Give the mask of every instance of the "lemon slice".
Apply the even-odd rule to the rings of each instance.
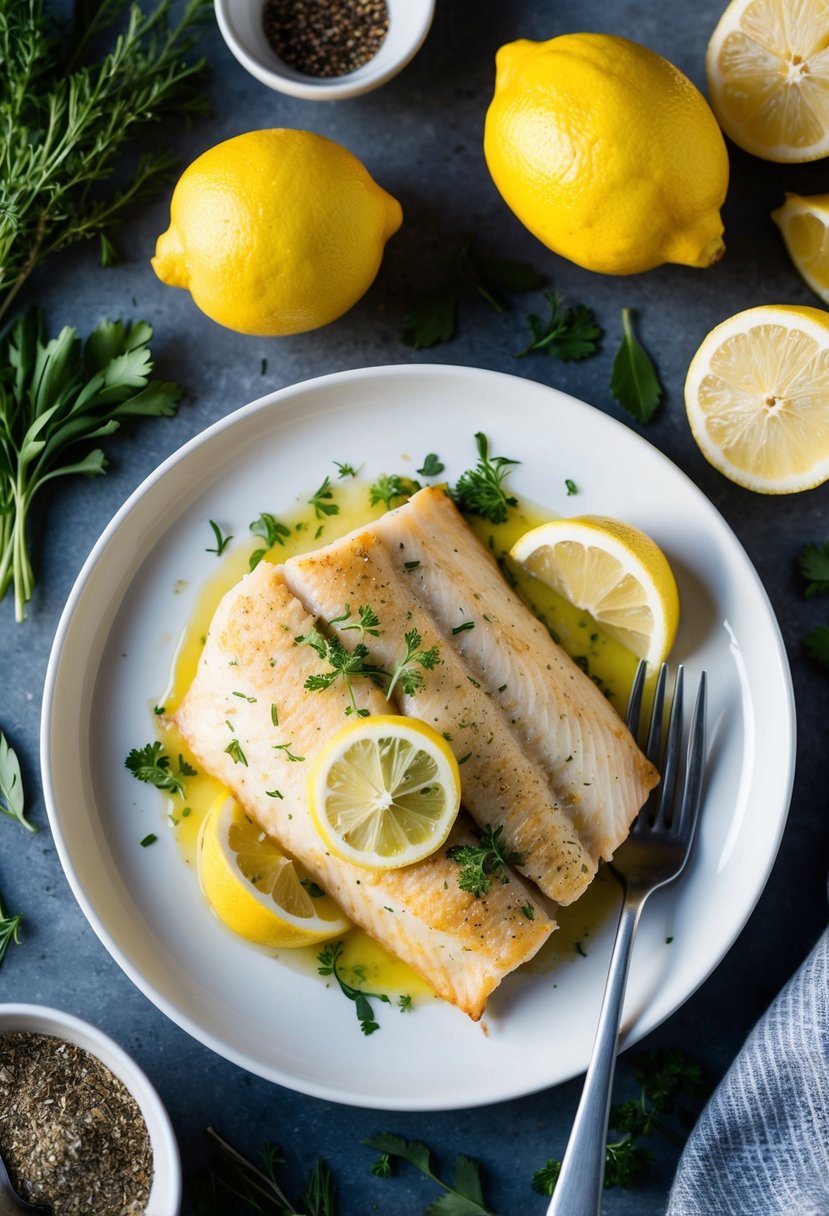
[[[435,852],[447,838],[459,810],[461,788],[458,764],[446,741],[425,723],[415,718],[390,715],[376,715],[350,722],[327,743],[309,776],[309,803],[313,822],[332,854],[367,869],[392,869],[412,864]]]
[[[689,425],[702,452],[713,466],[739,485],[767,494],[793,493],[819,485],[829,477],[829,313],[815,308],[771,305],[746,310],[724,321],[706,337],[691,363],[684,388]]]
[[[223,792],[213,803],[201,829],[197,856],[198,874],[203,892],[219,919],[233,931],[248,940],[272,948],[284,948],[310,945],[341,935],[351,927],[334,901],[326,895],[314,897],[318,890],[299,864],[284,855],[275,842],[254,823],[232,797]]]
[[[829,303],[829,194],[804,196],[787,192],[784,204],[772,213],[771,217],[780,230],[794,265],[807,284],[824,302]]]
[[[513,546],[510,556],[536,578],[588,613],[601,627],[634,654],[654,665],[664,661],[673,643],[679,620],[679,599],[675,580],[665,555],[652,539],[635,527],[610,518],[588,515],[551,521],[526,532]]]
[[[711,105],[724,132],[745,151],[766,159],[781,162],[802,162],[829,155],[829,8],[825,0],[733,0],[722,16],[709,42],[706,59]]]

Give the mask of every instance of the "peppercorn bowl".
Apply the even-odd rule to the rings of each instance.
[[[272,89],[306,100],[334,100],[361,95],[378,87],[402,70],[414,56],[427,36],[434,14],[434,0],[384,0],[389,25],[382,40],[370,34],[366,47],[371,55],[358,67],[347,58],[337,59],[338,53],[327,38],[316,39],[314,30],[304,23],[301,36],[296,37],[292,55],[287,52],[292,31],[283,27],[283,56],[273,48],[281,43],[273,34],[279,18],[266,19],[266,13],[271,12],[275,0],[215,0],[215,10],[220,32],[233,55],[255,78]],[[310,1],[309,13],[321,7]],[[361,27],[356,26],[354,32],[359,42]],[[338,73],[329,75],[315,74],[321,70]],[[295,13],[297,5],[289,6]]]
[[[180,1210],[182,1182],[179,1152],[171,1123],[158,1095],[146,1076],[131,1057],[114,1041],[95,1026],[63,1011],[40,1005],[16,1003],[0,1005],[0,1045],[5,1036],[48,1036],[85,1052],[103,1067],[101,1075],[116,1078],[134,1101],[144,1125],[149,1143],[152,1174],[144,1216],[178,1216]],[[105,1096],[97,1115],[105,1125],[112,1115],[112,1105],[107,1105]],[[10,1071],[1,1066],[3,1085],[9,1081]],[[25,1075],[25,1068],[19,1068],[18,1075]]]

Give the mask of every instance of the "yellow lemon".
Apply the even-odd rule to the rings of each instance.
[[[495,93],[486,118],[484,148],[489,171],[501,195],[525,226],[553,251],[590,270],[611,274],[633,274],[669,262],[704,268],[719,260],[724,249],[720,213],[728,185],[728,160],[724,141],[710,108],[695,86],[675,67],[653,51],[628,40],[604,34],[577,33],[539,43],[523,40],[505,45],[497,52]]]
[[[368,869],[390,869],[412,864],[435,852],[445,842],[459,810],[461,787],[458,765],[448,743],[427,724],[415,718],[392,715],[377,715],[351,721],[327,743],[309,776],[309,801],[312,818],[326,845],[337,857]]]
[[[679,598],[675,579],[666,557],[654,541],[639,529],[610,517],[585,516],[553,520],[528,531],[513,546],[510,556],[531,574],[591,616],[602,628],[638,657],[656,665],[667,657],[675,638],[679,620]]]
[[[294,334],[318,328],[341,316],[361,298],[377,275],[387,240],[403,221],[399,203],[376,183],[358,159],[339,144],[306,130],[271,129],[250,132],[216,145],[197,158],[183,173],[172,196],[170,226],[158,239],[152,266],[163,283],[188,289],[198,307],[212,319],[233,330],[259,336]]]
[[[733,0],[722,16],[710,40],[706,58],[711,104],[724,131],[740,148],[761,158],[779,162],[811,161],[829,154],[829,6],[822,0]]]
[[[809,307],[770,305],[749,309],[725,320],[705,338],[690,365],[685,386],[685,400],[690,427],[703,454],[715,468],[741,486],[767,494],[783,494],[813,488],[829,477],[829,312]]]
[[[794,265],[805,281],[824,302],[829,303],[829,194],[806,196],[786,193],[784,205],[772,212],[772,218],[780,230]]]
[[[232,797],[223,792],[213,804],[201,828],[197,858],[199,878],[204,895],[221,921],[237,934],[250,941],[273,948],[284,948],[310,945],[341,935],[352,926],[331,898],[321,893],[300,865],[284,855],[275,842],[254,823]]]

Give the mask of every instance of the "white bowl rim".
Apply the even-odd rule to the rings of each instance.
[[[282,67],[278,58],[275,54],[270,64],[259,58],[243,45],[236,32],[231,16],[231,6],[235,0],[214,0],[214,9],[220,32],[228,48],[239,63],[261,83],[277,91],[305,100],[335,100],[362,95],[379,87],[401,71],[412,59],[425,41],[434,17],[435,0],[404,0],[409,5],[415,4],[421,9],[421,20],[415,27],[409,40],[393,58],[383,55],[381,48],[374,57],[353,72],[337,77],[317,78],[297,72],[286,65]],[[390,32],[392,18],[390,2]]]
[[[124,1048],[93,1023],[54,1007],[31,1003],[0,1003],[0,1037],[18,1031],[59,1037],[80,1047],[92,1054],[121,1080],[138,1104],[150,1138],[153,1162],[153,1177],[145,1216],[178,1216],[181,1202],[182,1184],[180,1154],[170,1118],[158,1094],[146,1074]]]

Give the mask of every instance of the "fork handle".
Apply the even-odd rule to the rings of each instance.
[[[547,1210],[547,1216],[600,1216],[604,1177],[606,1137],[619,1030],[632,945],[643,903],[642,895],[632,898],[626,895],[621,912],[614,944],[592,1053],[580,1101],[552,1200]]]

